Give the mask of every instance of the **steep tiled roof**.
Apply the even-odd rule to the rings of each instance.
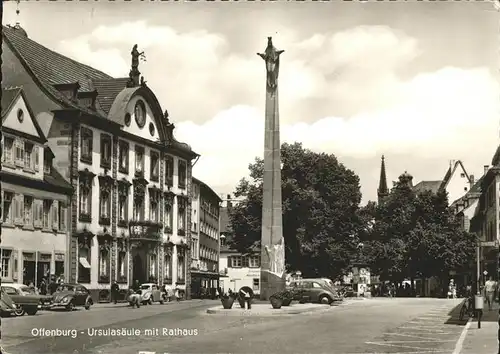
[[[21,92],[21,88],[9,88],[7,89],[2,89],[1,108],[1,114],[2,118],[4,117],[6,113],[10,110],[11,106],[14,102],[17,97]]]
[[[99,112],[85,107],[79,106],[55,89],[53,85],[79,83],[81,92],[92,91],[91,80],[98,79],[112,79],[112,77],[100,71],[75,61],[49,49],[34,41],[28,38],[23,30],[13,27],[2,26],[2,30],[3,38],[15,53],[44,89],[58,101],[67,107],[79,109],[90,114],[103,117]]]
[[[118,94],[126,87],[129,78],[118,78],[114,79],[97,79],[91,80],[94,86],[98,93],[97,100],[99,103],[101,109],[107,114],[108,114],[113,103]]]
[[[61,175],[55,168],[51,168],[51,173],[49,174],[44,174],[44,181],[52,185],[57,187],[66,189],[70,192],[73,188]]]
[[[89,91],[93,90],[88,86],[88,79],[112,79],[112,77],[104,73],[89,66],[82,64],[49,49],[30,39],[17,29],[3,26],[3,30],[8,39],[15,47],[17,51],[36,76],[41,80],[49,84],[69,84],[78,82],[81,86],[81,91]]]
[[[421,181],[413,187],[414,192],[419,193],[417,192],[430,191],[433,193],[437,193],[442,183],[442,181]]]

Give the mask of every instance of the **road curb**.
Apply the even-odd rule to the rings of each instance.
[[[254,309],[246,310],[237,308],[233,309],[225,309],[218,307],[210,308],[206,310],[206,314],[212,315],[244,317],[255,316],[259,317],[280,316],[306,314],[314,312],[323,311],[327,311],[336,306],[322,305],[318,304],[317,306],[310,306],[303,308],[295,308],[292,306],[287,308],[273,309],[267,306],[263,309],[256,310],[254,306]]]

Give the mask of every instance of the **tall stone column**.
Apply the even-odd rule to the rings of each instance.
[[[265,125],[264,155],[263,194],[262,217],[261,250],[261,266],[260,283],[261,289],[260,296],[262,300],[267,300],[273,294],[285,288],[285,254],[283,233],[282,214],[281,171],[278,90],[278,79],[280,60],[280,55],[285,51],[276,49],[272,43],[272,38],[268,36],[268,44],[264,54],[258,53],[265,62],[267,75],[266,84]]]

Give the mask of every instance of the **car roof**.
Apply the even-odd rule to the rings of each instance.
[[[158,285],[155,283],[144,283],[142,284],[141,285],[141,286],[145,286],[146,285],[150,286],[153,285]]]
[[[69,285],[70,286],[83,286],[83,285],[76,283],[62,283],[58,285],[67,286]]]

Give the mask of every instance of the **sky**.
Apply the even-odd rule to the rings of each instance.
[[[129,2],[21,2],[19,17],[15,13],[16,3],[4,3],[4,24],[14,24],[17,20],[32,39],[51,49],[117,77],[127,77],[130,69],[130,50],[135,43],[145,53],[146,61],[140,63],[139,69],[176,126],[176,139],[189,143],[201,157],[194,167],[194,175],[208,184],[220,195],[232,193],[239,180],[248,175],[248,165],[258,156],[264,156],[265,63],[255,53],[264,51],[269,35],[278,49],[283,49],[279,78],[281,142],[302,142],[305,148],[335,154],[344,165],[360,176],[363,202],[376,199],[381,156],[385,155],[389,186],[405,170],[414,176],[414,181],[443,179],[451,160],[462,160],[468,173],[480,177],[484,165],[489,165],[500,140],[500,93],[498,68],[499,32],[498,10],[490,3],[468,2],[275,2]]]

